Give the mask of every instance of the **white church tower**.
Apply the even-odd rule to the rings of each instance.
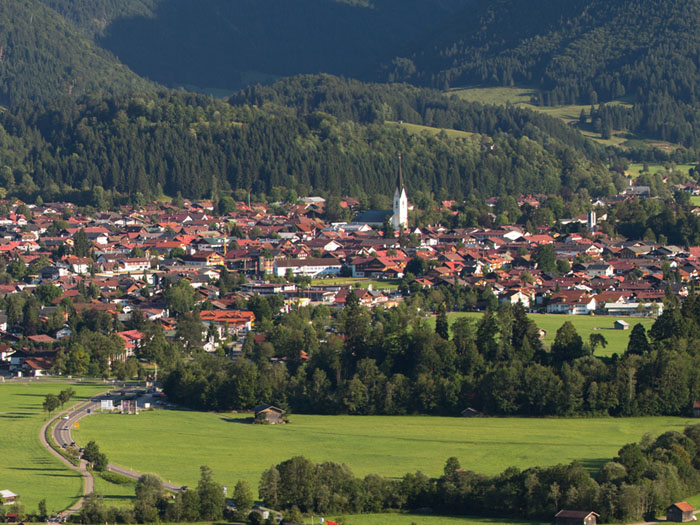
[[[399,171],[397,179],[397,186],[394,194],[393,203],[393,210],[392,225],[395,231],[399,231],[408,227],[408,205],[407,196],[403,182],[401,156],[399,153]]]

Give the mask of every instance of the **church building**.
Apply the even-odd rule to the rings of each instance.
[[[387,219],[390,219],[392,227],[396,231],[400,231],[408,228],[408,201],[403,179],[402,170],[401,157],[399,154],[399,169],[397,177],[396,188],[394,193],[392,210],[369,210],[358,214],[352,222],[352,224],[365,224],[377,227],[382,226]]]
[[[399,170],[396,187],[393,199],[393,210],[392,225],[395,231],[399,231],[408,227],[408,201],[403,181],[402,170],[401,157],[399,154]]]

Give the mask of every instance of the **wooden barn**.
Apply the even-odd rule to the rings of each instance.
[[[694,521],[694,512],[695,508],[691,505],[684,501],[682,502],[674,503],[666,509],[666,513],[667,521],[680,522]]]
[[[598,514],[592,511],[568,510],[563,509],[559,511],[555,516],[555,523],[558,525],[597,525]]]
[[[274,406],[266,404],[262,404],[254,408],[255,418],[255,422],[275,424],[283,424],[287,422],[284,410]]]

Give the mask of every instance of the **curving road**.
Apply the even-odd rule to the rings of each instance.
[[[85,496],[93,492],[94,484],[94,477],[87,468],[87,462],[81,458],[80,466],[76,466],[61,455],[49,444],[45,437],[47,428],[52,422],[58,421],[52,430],[52,436],[57,446],[64,448],[71,446],[74,442],[71,435],[71,430],[80,419],[100,409],[102,399],[108,399],[117,400],[119,396],[113,396],[108,392],[104,392],[94,397],[88,402],[60,413],[46,422],[42,427],[40,437],[42,445],[69,467],[80,472],[84,479],[83,497],[74,505],[62,513],[62,516],[68,516],[77,512],[82,508]],[[141,473],[109,463],[106,469],[135,480],[139,480]],[[164,486],[167,490],[175,492],[181,489],[180,485],[164,481]],[[134,387],[131,391],[138,390]]]

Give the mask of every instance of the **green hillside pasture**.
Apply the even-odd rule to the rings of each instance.
[[[639,177],[642,173],[644,165],[639,163],[628,164],[628,168],[625,173],[633,178]],[[667,173],[669,168],[661,164],[647,164],[648,168],[648,173],[653,175],[659,172]],[[673,166],[673,171],[678,171],[686,175],[688,175],[690,169],[696,167],[696,164],[682,164]]]
[[[483,104],[500,105],[504,105],[508,103],[522,105],[531,105],[531,100],[537,91],[531,88],[519,87],[466,87],[447,90],[447,94],[452,95],[469,102],[478,102]]]
[[[232,488],[240,478],[257,488],[261,473],[272,465],[297,455],[303,455],[316,462],[333,461],[349,465],[357,476],[373,473],[393,477],[420,470],[433,477],[440,474],[448,457],[458,456],[463,468],[490,474],[498,473],[510,466],[526,467],[578,460],[593,472],[615,455],[623,444],[637,441],[646,433],[657,435],[668,430],[681,430],[694,420],[669,417],[642,418],[540,419],[512,418],[481,418],[471,419],[421,416],[321,416],[293,414],[289,425],[254,425],[249,423],[251,415],[159,410],[143,412],[138,415],[99,414],[84,418],[74,436],[81,446],[94,439],[113,463],[142,472],[153,472],[170,481],[191,486],[196,485],[201,465],[210,465],[217,481]]]
[[[446,128],[439,128],[402,122],[387,121],[386,125],[394,127],[399,127],[406,130],[409,134],[418,134],[427,133],[431,135],[437,135],[442,132],[445,132],[448,137],[453,138],[460,138],[465,139],[473,137],[478,134],[469,132]]]
[[[598,333],[604,336],[608,343],[606,348],[597,347],[595,356],[610,356],[614,354],[621,354],[626,350],[631,330],[635,324],[641,323],[648,331],[656,319],[643,317],[588,316],[553,314],[528,314],[529,318],[535,322],[539,328],[546,331],[544,342],[547,347],[553,343],[557,330],[567,321],[571,322],[585,343],[591,333]],[[452,312],[448,314],[450,326],[460,317],[468,317],[477,322],[484,313],[478,312]],[[616,330],[612,327],[617,319],[625,320],[630,326],[630,330]],[[427,321],[432,327],[435,323],[435,318],[431,317]]]
[[[541,112],[564,121],[568,124],[572,124],[578,121],[582,110],[588,115],[590,114],[590,105],[537,106],[531,103],[532,96],[536,95],[536,89],[523,87],[466,87],[452,89],[446,92],[463,100],[485,104],[502,105],[509,103]],[[600,134],[586,129],[580,129],[581,133],[601,144],[608,146],[624,146],[627,141],[640,139],[625,131],[619,130],[613,130],[612,136],[608,139],[603,139]],[[626,100],[611,101],[607,104],[615,104],[630,105]],[[653,145],[648,141],[641,141],[648,145]]]
[[[409,513],[398,513],[394,514],[367,514],[338,516],[334,518],[336,521],[341,519],[347,525],[410,525],[414,524],[421,525],[530,525],[544,525],[537,522],[531,521],[517,521],[504,519],[477,517],[459,517],[437,516]]]
[[[48,417],[41,407],[45,396],[50,393],[57,394],[68,386],[74,388],[79,401],[106,389],[106,385],[99,383],[63,383],[44,381],[8,382],[0,384],[0,424],[2,431],[0,438],[0,488],[10,490],[20,495],[20,499],[28,512],[36,512],[40,500],[46,499],[48,511],[59,511],[68,507],[82,494],[83,486],[82,478],[78,473],[67,467],[42,446],[39,437],[40,429]]]

